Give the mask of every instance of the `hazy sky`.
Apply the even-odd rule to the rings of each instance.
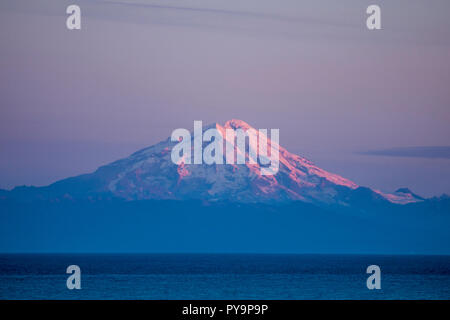
[[[167,138],[176,127],[192,128],[194,120],[222,123],[232,118],[239,118],[258,128],[280,128],[280,145],[313,161],[325,169],[343,175],[359,184],[390,191],[406,186],[426,196],[450,192],[450,158],[427,157],[426,147],[422,158],[359,154],[366,151],[408,147],[450,146],[450,1],[312,0],[280,0],[160,1],[140,0],[124,1],[1,0],[0,5],[0,188],[11,188],[17,185],[44,185],[66,177],[92,171],[97,167]],[[368,4],[379,4],[382,10],[382,31],[368,31],[365,25]],[[82,11],[82,31],[66,30],[66,6],[79,3]]]

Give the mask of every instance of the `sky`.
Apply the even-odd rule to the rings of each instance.
[[[308,158],[324,169],[341,175],[359,184],[390,192],[405,186],[426,197],[450,192],[450,91],[450,34],[450,1],[401,0],[393,1],[371,0],[306,0],[173,1],[127,0],[118,1],[2,0],[0,6],[0,188],[10,189],[19,185],[46,185],[63,178],[93,171],[99,166],[127,156],[137,150],[166,139],[176,127],[192,129],[194,120],[223,123],[232,118],[242,119],[256,128],[280,128],[280,144],[292,152]],[[66,30],[66,7],[71,4],[79,4],[82,12],[82,30]],[[366,7],[377,3],[381,8],[382,30],[369,31],[366,27]],[[404,151],[415,148],[413,153]]]

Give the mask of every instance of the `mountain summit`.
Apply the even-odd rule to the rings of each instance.
[[[388,194],[366,188],[362,188],[355,183],[338,175],[325,171],[304,158],[289,152],[279,145],[279,171],[274,175],[261,175],[260,164],[188,164],[182,162],[177,165],[171,161],[171,150],[177,144],[169,139],[136,152],[130,156],[99,168],[93,173],[65,179],[45,187],[38,188],[30,187],[19,187],[9,192],[13,196],[26,197],[32,199],[53,199],[68,198],[77,199],[81,198],[95,200],[113,198],[119,198],[130,200],[159,199],[189,200],[196,199],[211,201],[255,202],[277,202],[300,201],[313,203],[347,205],[349,201],[362,194],[376,200],[397,203],[408,203],[422,200],[410,192],[399,192]],[[215,127],[222,135],[225,142],[225,129],[241,129],[245,131],[253,128],[247,123],[241,120],[231,119],[223,125],[216,123],[203,128],[203,131]],[[268,147],[273,142],[266,136]],[[250,149],[245,150],[247,158]],[[257,148],[250,144],[247,148]]]

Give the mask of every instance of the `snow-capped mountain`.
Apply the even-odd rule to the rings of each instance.
[[[183,162],[175,165],[171,159],[171,150],[177,144],[169,139],[136,152],[130,156],[101,167],[92,173],[62,180],[46,187],[39,188],[21,187],[16,188],[10,193],[34,199],[83,198],[89,199],[120,198],[128,200],[159,199],[170,199],[183,200],[200,199],[210,201],[267,202],[301,201],[315,203],[346,205],[361,194],[374,200],[405,204],[424,200],[405,188],[393,194],[386,194],[379,191],[360,187],[355,183],[338,175],[325,171],[304,158],[289,152],[279,145],[279,171],[274,175],[261,175],[261,164],[187,164]],[[232,119],[223,125],[215,124],[203,128],[203,132],[210,128],[216,128],[226,140],[225,129],[241,129],[245,131],[253,128],[244,121]],[[273,143],[267,136],[268,147]],[[257,148],[253,144],[248,148]],[[256,130],[258,137],[262,134]]]

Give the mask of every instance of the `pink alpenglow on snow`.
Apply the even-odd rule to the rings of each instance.
[[[195,123],[193,133],[185,129],[180,129],[168,139],[150,147],[140,150],[129,157],[115,162],[109,165],[117,173],[113,179],[109,181],[107,187],[114,195],[128,199],[200,199],[210,201],[262,202],[299,201],[326,204],[347,204],[352,193],[360,187],[354,182],[320,168],[310,161],[300,156],[291,153],[279,145],[279,136],[271,132],[269,137],[267,130],[256,130],[244,121],[234,119],[221,124],[216,123],[203,128],[201,122]],[[393,203],[403,204],[422,200],[408,193],[400,192],[389,194],[366,188],[376,196]],[[245,137],[244,144],[237,142],[236,132]],[[275,165],[272,174],[263,174],[264,170],[270,170],[270,165]],[[227,129],[231,129],[235,136],[231,135]],[[263,158],[267,151],[267,159]]]
[[[246,164],[253,165],[253,169],[257,171],[259,175],[272,175],[277,173],[279,169],[279,129],[270,129],[271,139],[267,138],[267,129],[262,129],[256,130],[244,122],[239,120],[230,120],[223,127],[218,124],[209,127],[203,130],[202,121],[194,121],[193,149],[191,141],[192,140],[191,133],[186,129],[181,128],[174,130],[171,136],[171,142],[179,142],[173,147],[171,157],[173,163],[178,164],[182,163],[200,165],[204,164],[211,165],[221,165]],[[249,139],[248,150],[246,140]],[[192,150],[194,160],[192,161]],[[208,145],[204,146],[205,141]]]

